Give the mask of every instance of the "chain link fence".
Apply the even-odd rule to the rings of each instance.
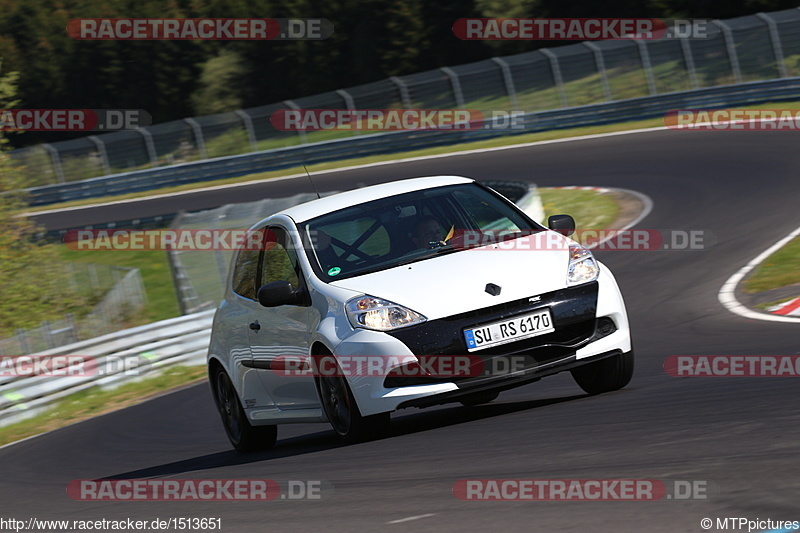
[[[800,8],[717,21],[708,26],[705,39],[622,40],[586,42],[536,51],[398,77],[305,98],[221,114],[164,123],[131,131],[117,132],[15,150],[12,157],[23,165],[29,187],[83,180],[94,177],[284,147],[356,135],[365,135],[369,132],[347,131],[287,132],[274,129],[269,121],[271,114],[280,109],[384,109],[419,108],[426,109],[465,108],[486,112],[499,111],[533,112],[761,80],[800,76]]]
[[[52,321],[46,321],[36,328],[16,330],[16,335],[6,338],[0,339],[0,355],[23,355],[36,353],[113,332],[127,327],[127,319],[146,304],[146,294],[139,269],[104,265],[67,263],[70,270],[69,282],[72,289],[80,294],[103,294],[85,316],[66,315],[64,318]]]

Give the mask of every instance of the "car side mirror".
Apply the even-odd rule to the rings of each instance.
[[[565,236],[570,236],[575,232],[576,226],[575,222],[572,216],[563,214],[548,216],[548,228],[558,232]]]
[[[260,304],[265,307],[276,307],[284,305],[298,305],[300,302],[299,292],[294,290],[290,282],[284,280],[281,280],[268,283],[260,288],[257,293],[257,297]]]

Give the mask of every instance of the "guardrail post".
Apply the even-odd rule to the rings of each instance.
[[[492,61],[496,63],[500,68],[502,73],[507,94],[511,105],[512,111],[519,111],[515,87],[513,82],[513,78],[511,70],[509,66],[505,61],[498,57],[492,57]]]
[[[241,118],[245,127],[246,132],[248,136],[249,143],[251,147],[251,151],[256,151],[257,147],[255,133],[253,124],[252,119],[245,111],[240,109],[235,111],[235,114]]]
[[[767,23],[773,49],[775,60],[778,67],[780,79],[788,77],[786,66],[784,62],[784,57],[780,40],[777,24],[771,17],[764,13],[758,13],[755,15]]]
[[[742,83],[741,73],[732,33],[729,27],[720,20],[713,20],[712,22],[720,28],[724,37],[734,79],[735,83]]]
[[[693,58],[688,38],[680,38],[681,45],[687,70],[692,88],[693,89],[698,89],[699,87],[698,81]]]
[[[65,179],[61,163],[59,154],[57,149],[48,143],[45,143],[41,146],[50,154],[52,163],[55,171],[58,183],[64,183]]]
[[[558,58],[551,52],[544,48],[538,50],[549,59],[554,80],[559,96],[561,104],[561,107],[567,107],[567,100],[563,84]]]
[[[403,105],[405,109],[411,109],[412,106],[410,96],[407,85],[398,77],[394,76],[388,79],[398,87]]]
[[[112,174],[111,172],[106,150],[105,145],[97,136],[93,135],[88,136],[88,140],[94,143],[98,151],[105,174],[106,175]]]
[[[646,78],[650,95],[657,95],[657,89],[647,48],[646,41],[638,40],[633,41],[637,45],[642,65]]]
[[[453,94],[456,103],[456,107],[465,108],[465,104],[463,94],[458,76],[453,70],[448,67],[443,67],[439,69],[448,76],[450,80]]]
[[[133,130],[138,132],[143,136],[150,161],[152,167],[154,168],[158,166],[158,160],[153,138],[151,133],[145,128],[137,128]]]
[[[593,52],[595,57],[596,67],[600,75],[604,94],[607,101],[611,101],[612,97],[602,54],[602,50],[598,46],[591,42],[583,42],[583,44]]]
[[[208,158],[201,126],[199,124],[195,119],[191,118],[187,118],[183,120],[192,128],[201,158],[202,159],[208,159]]]
[[[300,110],[301,108],[291,100],[286,100],[282,103],[288,107],[293,110]],[[299,129],[298,134],[301,144],[307,144],[307,138],[306,133],[303,129]]]
[[[355,111],[355,106],[354,101],[351,95],[347,91],[339,89],[335,92],[344,100],[346,106],[349,111]],[[354,137],[363,133],[358,129],[354,129],[353,132]]]

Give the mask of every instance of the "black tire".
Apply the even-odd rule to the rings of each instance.
[[[227,435],[231,443],[236,450],[243,453],[265,450],[273,447],[277,439],[277,426],[273,425],[265,426],[251,426],[242,408],[237,394],[228,376],[222,368],[218,368],[215,373],[213,383],[215,400]]]
[[[335,375],[319,375],[317,379],[318,389],[323,409],[333,429],[340,439],[348,443],[358,443],[385,436],[389,433],[390,419],[390,413],[381,413],[369,416],[362,416],[346,379],[337,365]],[[333,364],[322,364],[319,368],[334,368]],[[332,356],[323,356],[323,359],[332,359]]]
[[[634,368],[634,354],[632,350],[630,352],[624,353],[594,362],[571,370],[572,375],[578,385],[586,392],[593,395],[617,390],[626,386],[631,380]]]
[[[466,397],[459,401],[464,407],[471,407],[476,406],[481,404],[490,403],[498,397],[500,393],[495,391],[491,391],[487,392],[477,393]]]

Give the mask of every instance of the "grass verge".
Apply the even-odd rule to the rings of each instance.
[[[772,307],[795,299],[797,297],[789,297],[769,302],[761,303],[755,306],[757,309],[766,310]]]
[[[539,188],[540,195],[545,213],[545,217],[557,214],[569,214],[575,219],[577,227],[581,229],[604,229],[609,227],[619,214],[620,208],[617,202],[608,195],[591,190],[580,190],[545,188]]]
[[[111,251],[95,250],[73,250],[64,245],[57,245],[64,261],[86,263],[97,263],[124,267],[139,268],[148,300],[143,312],[131,318],[130,327],[175,317],[180,314],[169,266],[166,251],[137,250]]]
[[[744,292],[749,293],[761,292],[794,284],[800,284],[800,270],[798,266],[800,262],[800,236],[792,240],[770,256],[754,269],[753,273],[744,281]]]
[[[76,422],[139,403],[162,392],[176,387],[205,379],[206,371],[204,366],[175,366],[164,370],[162,374],[136,382],[126,384],[112,390],[106,390],[96,387],[75,393],[65,398],[54,407],[46,412],[35,417],[4,427],[0,429],[0,445],[12,442],[44,432],[59,428]]]

